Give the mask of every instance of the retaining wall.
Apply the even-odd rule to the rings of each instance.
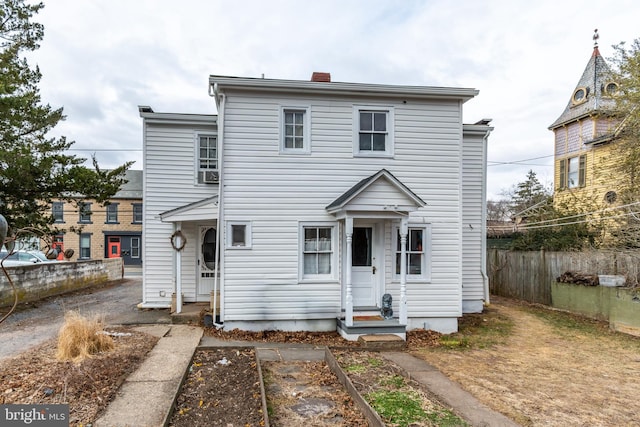
[[[586,286],[553,282],[551,288],[552,306],[561,309],[598,319],[608,321],[612,329],[618,331],[640,336],[640,294],[637,289],[631,288],[596,286]]]
[[[50,296],[62,294],[67,292],[122,279],[123,275],[123,266],[121,257],[105,259],[73,262],[63,262],[41,263],[24,266],[5,267],[17,290],[19,303],[34,301]],[[0,307],[11,306],[14,301],[14,293],[7,278],[0,268]]]

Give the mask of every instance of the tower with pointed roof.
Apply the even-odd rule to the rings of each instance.
[[[611,78],[610,70],[598,47],[598,33],[595,29],[593,51],[581,77],[574,89],[567,105],[562,113],[548,128],[554,133],[554,183],[554,205],[559,208],[570,206],[572,210],[588,212],[615,202],[615,185],[608,170],[611,166],[611,151],[619,121],[612,113],[615,102],[613,96],[619,87]]]

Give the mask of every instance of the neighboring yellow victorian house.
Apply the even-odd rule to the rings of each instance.
[[[554,177],[554,206],[559,209],[585,213],[597,211],[614,205],[617,199],[615,173],[615,134],[620,122],[611,113],[614,103],[613,96],[619,87],[616,82],[610,80],[609,68],[599,51],[597,42],[598,36],[597,29],[593,37],[595,42],[592,54],[580,80],[573,91],[568,104],[562,114],[549,128],[554,132],[555,142]]]

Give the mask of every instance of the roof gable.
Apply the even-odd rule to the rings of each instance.
[[[327,212],[334,214],[343,211],[351,210],[366,211],[386,211],[393,212],[398,211],[407,212],[415,210],[426,205],[424,201],[386,169],[381,169],[380,171],[358,182],[326,207]]]

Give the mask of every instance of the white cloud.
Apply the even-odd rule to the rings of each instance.
[[[142,130],[136,105],[150,105],[157,111],[196,113],[215,113],[215,107],[206,90],[209,74],[296,79],[308,79],[313,71],[331,71],[333,80],[375,83],[473,87],[479,89],[481,95],[465,104],[465,121],[473,122],[488,116],[496,128],[489,140],[489,157],[491,161],[508,162],[553,154],[553,134],[546,128],[561,114],[590,56],[594,28],[601,30],[600,50],[605,57],[612,54],[611,44],[635,39],[640,6],[635,0],[563,2],[544,0],[533,2],[517,0],[459,1],[438,0],[410,1],[363,0],[311,2],[278,0],[274,1],[142,0],[48,1],[36,20],[45,24],[45,38],[40,49],[29,57],[39,65],[44,75],[41,86],[43,100],[55,107],[63,106],[68,119],[54,131],[76,141],[76,148],[141,148]],[[552,182],[552,158],[529,161],[526,165],[489,166],[489,197],[498,197],[501,190],[523,180],[528,169],[536,171],[542,182]],[[97,151],[101,166],[113,167],[129,159],[139,161],[134,167],[141,168],[141,151]]]

